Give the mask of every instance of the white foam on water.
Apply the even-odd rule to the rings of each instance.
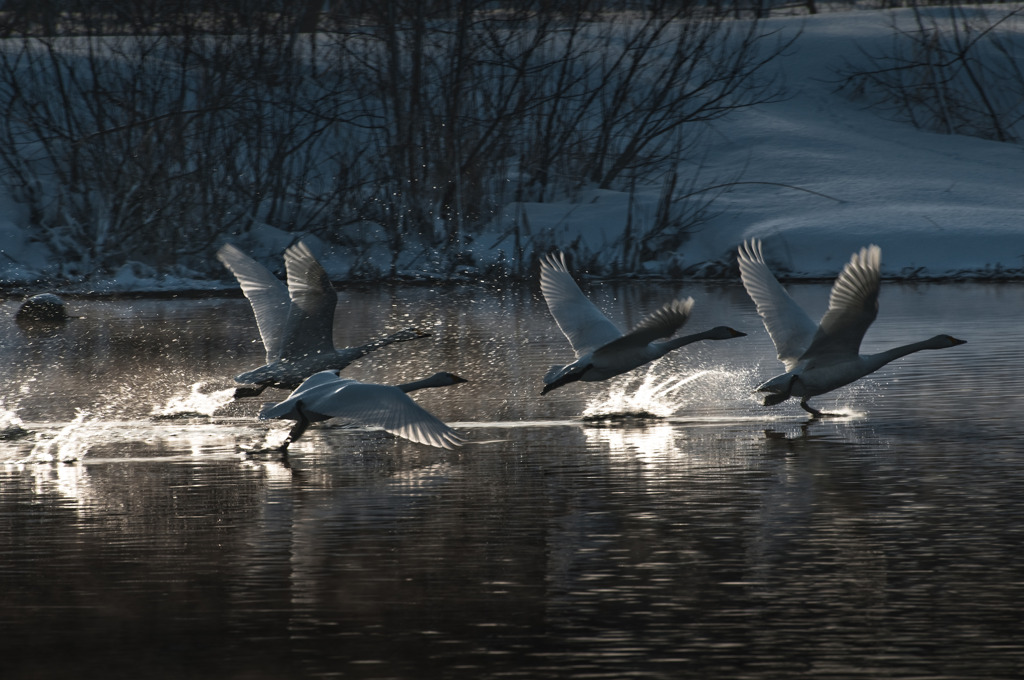
[[[152,415],[165,418],[196,416],[212,416],[217,410],[231,402],[235,391],[233,387],[208,393],[201,392],[204,382],[197,382],[192,385],[189,394],[171,397],[163,407],[154,409]]]
[[[710,371],[700,371],[695,374],[681,378],[675,376],[665,379],[660,379],[652,372],[647,372],[638,386],[633,387],[632,383],[624,382],[617,384],[605,395],[594,400],[587,406],[582,415],[586,419],[624,415],[641,414],[659,417],[667,417],[673,414],[679,406],[678,400],[672,398],[675,392],[687,384],[707,374]]]
[[[669,418],[688,406],[747,411],[750,405],[748,371],[739,371],[716,367],[701,369],[687,375],[674,374],[666,377],[663,370],[653,367],[638,380],[616,382],[606,394],[591,401],[581,416],[587,421],[628,417]]]
[[[42,462],[68,462],[80,460],[88,451],[97,434],[108,428],[104,421],[86,411],[78,410],[74,419],[59,430],[55,436],[37,442],[29,455],[30,460]]]
[[[7,409],[3,401],[0,399],[0,440],[9,440],[22,438],[30,434],[29,430],[25,427],[24,423],[18,415],[16,411]]]

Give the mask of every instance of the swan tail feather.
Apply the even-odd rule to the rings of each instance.
[[[589,365],[579,365],[577,362],[566,366],[552,366],[544,377],[544,381],[545,385],[541,393],[543,395],[557,388],[581,379],[584,373],[589,367]]]
[[[295,404],[289,400],[286,401],[274,403],[268,403],[263,406],[258,417],[261,420],[289,418],[295,409]]]
[[[791,395],[787,394],[769,394],[764,397],[763,402],[763,406],[772,406],[783,402],[790,398]]]
[[[778,404],[789,399],[792,395],[792,390],[798,376],[787,373],[767,381],[756,388],[757,392],[767,393],[763,401],[763,406],[770,406]]]

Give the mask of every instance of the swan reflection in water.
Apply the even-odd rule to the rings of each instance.
[[[588,423],[584,430],[588,449],[606,450],[613,454],[628,454],[646,462],[664,461],[679,456],[681,450],[676,440],[680,434],[678,425],[668,422],[656,420],[637,420],[630,422],[621,421],[611,425],[599,425],[595,423]]]

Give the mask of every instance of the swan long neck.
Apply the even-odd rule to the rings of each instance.
[[[436,374],[436,375],[420,380],[402,384],[396,385],[397,388],[406,393],[412,392],[421,389],[447,386],[452,384],[451,380],[447,378],[444,374]]]
[[[692,343],[699,341],[713,338],[714,330],[709,330],[698,333],[675,338],[654,344],[660,353],[659,357],[671,351]]]
[[[359,352],[358,357],[361,357],[374,351],[380,349],[393,343],[406,341],[425,337],[429,337],[429,333],[425,333],[415,328],[408,328],[382,337],[368,343],[360,346],[339,351],[339,353],[348,353],[354,350]]]
[[[942,341],[942,335],[922,341],[900,346],[874,354],[868,355],[864,357],[865,362],[870,366],[873,371],[897,359],[922,350],[947,348],[951,345]]]

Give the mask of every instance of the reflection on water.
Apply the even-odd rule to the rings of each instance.
[[[1024,675],[1023,566],[1022,362],[1021,285],[886,286],[866,352],[945,332],[970,340],[964,347],[910,357],[815,404],[842,417],[810,421],[795,403],[764,409],[751,389],[780,369],[750,302],[737,286],[689,286],[682,291],[696,298],[694,329],[726,323],[751,335],[733,341],[689,346],[634,374],[602,384],[574,384],[540,397],[544,369],[565,357],[564,341],[540,300],[527,289],[497,292],[476,288],[343,291],[337,339],[348,346],[411,323],[432,330],[433,341],[386,349],[346,370],[355,379],[396,383],[451,369],[471,380],[457,391],[431,390],[416,399],[469,437],[468,446],[447,452],[334,422],[313,426],[284,459],[272,453],[246,453],[288,430],[255,420],[261,404],[285,395],[270,389],[262,398],[231,402],[232,376],[263,362],[262,346],[245,300],[69,301],[74,320],[54,334],[24,333],[13,322],[13,305],[0,305],[0,429],[13,435],[0,440],[0,644],[5,677],[378,678],[978,677],[1007,678]],[[595,285],[592,296],[627,327],[678,288]],[[824,310],[828,287],[809,285],[794,290],[801,303]]]

